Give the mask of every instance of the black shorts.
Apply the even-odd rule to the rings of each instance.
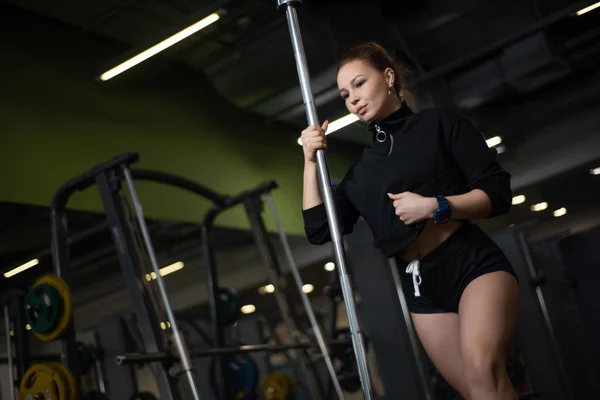
[[[419,282],[419,278],[405,271],[410,263],[396,256],[404,294],[408,305],[409,311],[415,313],[458,313],[459,302],[463,292],[469,283],[479,276],[496,271],[505,271],[517,277],[509,261],[503,252],[492,239],[472,223],[465,222],[456,232],[419,262],[420,285],[415,284]]]

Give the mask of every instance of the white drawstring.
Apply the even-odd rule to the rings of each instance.
[[[412,260],[408,265],[406,269],[406,273],[408,274],[412,274],[413,285],[414,287],[414,293],[415,297],[420,297],[419,285],[420,285],[422,281],[420,273],[420,264],[419,260]]]

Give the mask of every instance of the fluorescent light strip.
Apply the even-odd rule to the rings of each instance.
[[[594,4],[582,9],[576,12],[577,16],[580,16],[597,8],[600,7],[600,2]]]
[[[359,120],[357,116],[353,114],[349,114],[345,116],[334,121],[329,124],[327,129],[326,136],[349,125]],[[297,143],[302,146],[301,138],[298,138]]]
[[[501,137],[497,136],[491,138],[486,140],[488,147],[494,147],[499,145],[503,142],[502,141]]]
[[[35,266],[39,264],[39,260],[38,259],[34,259],[16,268],[5,273],[4,274],[4,278],[9,278],[26,270]]]
[[[535,212],[537,212],[545,210],[548,208],[548,203],[546,202],[540,202],[542,203],[535,204],[531,206],[531,210]]]
[[[560,217],[566,215],[567,211],[568,210],[564,207],[563,207],[554,211],[553,214],[554,217]]]
[[[517,195],[512,198],[512,205],[517,205],[521,204],[525,202],[526,198],[524,195]]]
[[[256,307],[255,306],[251,304],[248,304],[241,307],[241,312],[244,314],[250,314],[256,311]]]
[[[162,268],[159,271],[161,276],[165,276],[172,273],[180,270],[184,267],[184,263],[180,261]],[[145,275],[147,281],[156,280],[157,278],[155,271]]]
[[[217,21],[220,17],[217,13],[213,13],[203,19],[174,35],[157,44],[128,60],[106,72],[100,76],[101,81],[106,81],[116,76],[142,62],[175,44]]]
[[[596,168],[590,170],[590,174],[595,175],[600,175],[600,167]]]

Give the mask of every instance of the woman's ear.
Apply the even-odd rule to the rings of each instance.
[[[392,88],[394,87],[395,79],[395,74],[393,70],[393,69],[388,67],[384,72],[384,74],[388,87]]]

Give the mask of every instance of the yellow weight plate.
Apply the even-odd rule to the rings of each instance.
[[[52,367],[58,370],[61,374],[65,380],[68,394],[68,397],[64,400],[76,400],[77,394],[77,385],[74,377],[70,371],[66,366],[61,363],[47,363]]]
[[[33,399],[37,397],[44,399],[68,400],[66,384],[61,374],[57,369],[45,364],[33,364],[26,372],[21,382],[19,390],[19,400],[24,400]]]
[[[297,383],[292,375],[285,373],[283,373],[279,375],[285,382],[286,380],[288,391],[288,397],[293,396],[296,394],[297,390]]]
[[[264,395],[266,400],[284,400],[288,399],[290,395],[288,385],[288,381],[280,374],[271,374],[266,377],[263,381],[261,385],[261,391]]]
[[[32,331],[36,337],[42,341],[47,342],[53,341],[59,338],[68,328],[72,317],[72,297],[70,289],[65,281],[60,277],[53,275],[45,275],[38,279],[33,286],[45,283],[54,287],[60,295],[63,301],[63,312],[55,329],[48,333],[44,334]]]

